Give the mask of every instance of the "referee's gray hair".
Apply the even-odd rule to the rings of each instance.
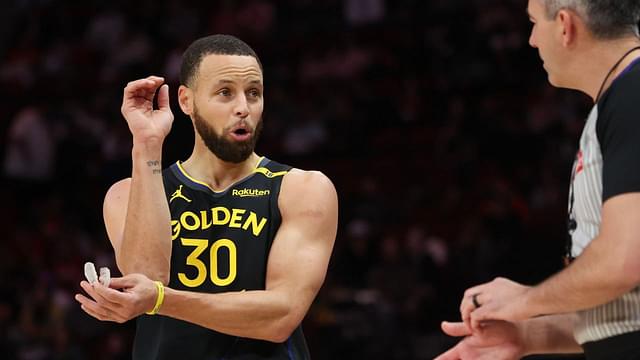
[[[546,16],[551,19],[555,18],[558,12],[563,9],[571,10],[577,13],[585,22],[589,29],[596,38],[603,39],[613,39],[631,35],[640,36],[638,28],[640,21],[640,0],[543,0],[546,11]]]

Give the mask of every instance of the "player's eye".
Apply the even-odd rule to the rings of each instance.
[[[218,90],[217,94],[223,96],[229,96],[231,95],[231,91],[227,88],[223,88],[223,89]]]
[[[261,94],[259,90],[257,89],[251,89],[247,92],[250,97],[257,98],[261,96]]]

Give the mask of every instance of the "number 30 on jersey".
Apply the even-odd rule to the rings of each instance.
[[[234,242],[228,239],[217,239],[211,246],[209,250],[209,277],[212,283],[218,286],[226,286],[230,284],[235,280],[237,273],[237,251]],[[207,248],[210,240],[204,239],[181,238],[181,244],[184,246],[196,247],[187,257],[186,264],[196,268],[197,272],[196,276],[190,280],[185,273],[178,273],[178,278],[181,283],[188,287],[197,287],[201,285],[206,281],[207,275],[207,266],[199,257]],[[226,248],[229,254],[229,274],[225,277],[221,279],[218,269],[218,253],[221,248]]]

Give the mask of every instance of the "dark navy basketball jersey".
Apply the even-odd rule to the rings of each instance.
[[[221,192],[214,191],[206,184],[190,177],[178,162],[163,171],[163,179],[171,214],[172,250],[169,288],[207,293],[265,289],[266,271],[270,247],[282,220],[278,206],[278,198],[283,176],[292,168],[261,157],[253,173]],[[227,335],[187,322],[159,315],[141,315],[137,321],[137,331],[134,345],[133,358],[137,360],[178,359],[182,360],[223,359],[308,359],[309,355],[301,328],[297,328],[285,343],[276,343]]]

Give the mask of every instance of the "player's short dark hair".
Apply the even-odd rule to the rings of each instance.
[[[180,72],[180,84],[187,86],[193,85],[200,63],[204,57],[211,54],[224,55],[229,55],[250,56],[255,58],[262,71],[262,65],[256,53],[251,47],[241,40],[231,35],[215,34],[198,39],[189,46],[183,54]]]
[[[638,30],[640,19],[640,0],[544,0],[547,17],[554,18],[561,9],[570,9],[578,13],[584,20],[588,28],[596,38],[603,39],[614,39],[626,36],[633,35],[638,36]]]

